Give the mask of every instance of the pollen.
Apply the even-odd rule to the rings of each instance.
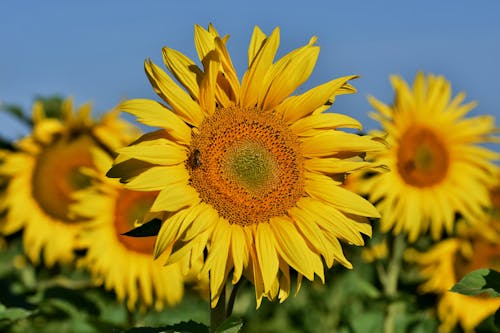
[[[402,136],[400,140],[400,145],[398,149],[398,161],[397,168],[404,181],[408,184],[417,187],[428,187],[439,183],[446,177],[450,162],[449,158],[449,154],[444,143],[434,130],[424,127],[417,126],[406,131]]]
[[[251,108],[243,109],[236,107],[216,109],[213,115],[207,118],[193,135],[190,148],[191,156],[186,163],[191,176],[190,183],[199,193],[202,201],[211,205],[218,211],[219,215],[232,223],[247,225],[269,221],[271,217],[284,215],[289,208],[293,207],[299,198],[305,195],[304,188],[304,159],[298,139],[285,123],[278,119],[271,113]]]

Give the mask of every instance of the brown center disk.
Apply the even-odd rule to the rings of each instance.
[[[428,187],[439,183],[446,177],[449,166],[449,155],[445,145],[441,139],[436,135],[435,131],[424,127],[414,127],[406,131],[400,139],[400,144],[397,153],[397,168],[401,176],[407,184],[417,187]]]
[[[117,198],[115,209],[115,215],[114,224],[118,239],[122,244],[130,250],[133,251],[150,255],[152,254],[155,241],[155,236],[143,237],[134,237],[123,235],[123,233],[127,232],[134,228],[134,222],[139,219],[141,219],[151,206],[158,193],[159,192],[145,192],[133,191],[125,189],[121,189]]]
[[[90,181],[89,177],[81,173],[81,167],[93,167],[92,159],[89,147],[96,144],[89,136],[84,135],[76,139],[68,140],[63,138],[48,147],[44,148],[37,158],[32,177],[32,193],[34,198],[45,213],[61,221],[71,223],[72,221],[68,216],[68,206],[72,203],[71,194],[76,190],[84,188],[90,185]]]
[[[191,184],[198,192],[202,200],[215,208],[220,216],[232,223],[247,225],[268,221],[273,217],[285,214],[288,209],[294,206],[298,199],[304,195],[304,162],[299,141],[294,133],[281,121],[277,119],[270,113],[252,109],[241,109],[237,107],[232,107],[218,110],[204,121],[197,132],[193,134],[191,145],[191,154],[186,164],[191,176]]]

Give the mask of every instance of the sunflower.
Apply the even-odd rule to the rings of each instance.
[[[113,290],[116,294],[118,301],[126,301],[127,308],[132,312],[138,304],[140,309],[144,310],[153,306],[159,311],[167,304],[172,307],[182,299],[184,288],[184,272],[180,262],[165,266],[159,261],[155,261],[152,256],[155,237],[132,237],[122,235],[135,227],[137,221],[141,221],[148,212],[158,192],[143,192],[127,190],[117,181],[104,176],[106,172],[112,165],[112,159],[109,154],[101,150],[95,150],[91,153],[97,169],[88,169],[81,171],[91,179],[92,185],[74,192],[73,197],[77,202],[69,207],[73,213],[93,221],[84,227],[78,237],[80,247],[86,249],[86,255],[78,261],[78,266],[90,271],[96,284],[103,285],[109,290]]]
[[[368,217],[379,217],[376,208],[362,197],[342,188],[336,176],[371,164],[346,160],[354,156],[385,149],[385,144],[369,136],[360,136],[339,130],[339,128],[361,128],[360,123],[351,117],[335,113],[326,113],[337,95],[356,92],[348,82],[356,76],[337,78],[298,95],[291,95],[311,74],[319,53],[315,36],[306,44],[275,61],[280,32],[277,27],[268,37],[257,26],[253,31],[248,52],[248,68],[240,83],[226,48],[227,37],[220,37],[211,24],[207,30],[195,25],[195,43],[202,69],[181,53],[166,47],[162,50],[164,62],[170,72],[185,89],[181,88],[166,72],[149,60],[145,62],[146,75],[163,102],[144,99],[124,101],[118,108],[136,116],[140,123],[161,128],[143,136],[137,143],[121,149],[108,176],[121,178],[129,190],[160,191],[151,208],[151,212],[166,212],[154,249],[155,257],[163,253],[167,263],[174,263],[190,252],[197,258],[206,250],[206,258],[199,276],[209,276],[211,305],[215,307],[231,270],[233,285],[244,276],[254,284],[258,308],[263,298],[285,300],[289,294],[291,269],[297,272],[299,287],[303,276],[311,281],[317,276],[324,282],[324,264],[330,268],[335,261],[351,269],[351,264],[344,256],[339,240],[358,245],[364,244],[363,235],[372,235]]]
[[[490,221],[472,226],[461,221],[458,225],[458,236],[441,241],[424,253],[420,253],[415,250],[411,249],[405,253],[405,257],[408,261],[415,262],[420,266],[421,275],[425,282],[420,286],[420,290],[425,293],[438,293],[439,301],[437,306],[438,316],[441,321],[440,332],[451,332],[458,322],[466,332],[473,332],[475,327],[486,318],[494,313],[500,306],[500,299],[482,295],[474,296],[468,296],[448,291],[468,273],[479,268],[488,268],[500,271],[500,219],[498,214],[500,210],[500,182],[497,182],[497,186],[490,190],[492,200],[495,204]]]
[[[56,262],[65,263],[71,262],[74,258],[73,249],[75,245],[74,237],[79,231],[81,219],[69,213],[68,207],[72,202],[71,195],[73,191],[89,185],[89,179],[78,170],[82,167],[94,167],[89,148],[94,147],[111,151],[130,142],[134,134],[131,125],[118,119],[118,111],[113,111],[104,115],[100,122],[94,122],[90,117],[91,106],[87,103],[75,111],[71,99],[66,99],[61,106],[61,119],[46,117],[41,102],[36,102],[33,107],[33,126],[32,133],[18,141],[14,152],[3,151],[2,156],[3,161],[0,165],[0,178],[5,177],[8,181],[1,207],[6,210],[5,217],[0,224],[0,233],[11,234],[23,229],[23,243],[26,254],[35,263],[39,263],[42,254],[47,267],[53,266]]]
[[[407,233],[410,243],[429,230],[434,239],[439,239],[445,230],[449,235],[453,232],[456,214],[460,215],[471,223],[481,220],[484,210],[490,203],[487,186],[495,170],[494,160],[499,159],[500,155],[480,145],[493,139],[492,134],[495,130],[494,117],[490,116],[463,117],[476,106],[474,102],[462,104],[466,94],[460,93],[451,100],[451,84],[442,77],[418,73],[411,89],[399,75],[390,78],[395,91],[394,105],[386,105],[371,96],[369,100],[378,113],[372,113],[372,117],[379,121],[384,131],[378,135],[384,135],[391,148],[383,152],[372,154],[373,160],[387,165],[392,172],[378,174],[359,184],[359,192],[368,195],[371,202],[375,202],[381,214],[381,228],[384,233],[392,229],[394,234]]]

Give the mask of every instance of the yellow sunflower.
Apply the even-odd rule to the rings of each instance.
[[[411,89],[399,75],[390,78],[395,91],[394,105],[386,105],[374,98],[370,98],[370,102],[377,112],[372,115],[381,125],[390,149],[380,153],[373,154],[374,160],[388,166],[393,171],[376,175],[360,184],[360,192],[368,195],[371,202],[375,202],[381,214],[381,230],[386,232],[392,229],[394,234],[407,233],[410,243],[429,230],[434,239],[439,239],[445,229],[449,235],[453,231],[456,213],[472,223],[480,220],[484,210],[490,204],[487,185],[493,175],[495,167],[492,161],[500,158],[500,154],[479,145],[486,142],[493,140],[492,134],[495,130],[494,117],[490,116],[463,117],[474,108],[475,103],[462,104],[466,94],[462,93],[451,99],[451,84],[442,77],[418,73]]]
[[[77,201],[69,209],[78,216],[84,217],[94,222],[84,227],[79,235],[79,246],[87,250],[85,256],[78,261],[79,266],[89,270],[97,285],[104,285],[107,290],[114,290],[119,301],[125,300],[130,311],[134,310],[138,304],[140,309],[147,309],[153,305],[157,310],[161,310],[166,303],[171,306],[177,304],[182,298],[184,287],[184,274],[180,263],[176,263],[166,266],[152,258],[155,237],[132,237],[122,235],[135,227],[137,221],[141,221],[144,215],[148,213],[149,209],[157,195],[157,191],[149,192],[130,191],[126,189],[117,181],[105,177],[105,172],[112,166],[112,158],[102,150],[95,150],[92,155],[97,169],[82,171],[92,179],[92,185],[74,193],[73,197]]]
[[[348,82],[356,76],[348,76],[332,80],[298,95],[291,95],[311,74],[319,53],[315,36],[306,44],[275,61],[280,33],[278,27],[268,37],[256,26],[252,35],[248,52],[248,68],[240,84],[226,47],[227,37],[220,37],[211,24],[207,30],[195,25],[195,43],[202,69],[180,52],[167,48],[163,49],[164,62],[169,71],[185,89],[179,87],[168,74],[148,59],[145,63],[146,74],[163,103],[145,99],[128,100],[118,108],[136,116],[139,122],[162,129],[145,135],[138,143],[118,150],[119,155],[108,175],[121,178],[129,190],[160,191],[151,208],[153,212],[167,212],[155,245],[154,256],[165,255],[168,263],[176,262],[188,252],[198,258],[205,250],[207,255],[200,276],[210,276],[211,307],[215,307],[231,270],[233,284],[238,282],[243,275],[254,283],[258,307],[263,297],[284,300],[290,292],[290,268],[297,272],[299,286],[303,276],[310,280],[317,276],[324,281],[323,259],[328,268],[336,261],[350,269],[351,265],[344,256],[339,240],[358,245],[364,244],[362,234],[371,235],[371,227],[366,217],[379,217],[378,211],[368,201],[344,188],[332,177],[371,164],[346,160],[361,154],[385,149],[384,144],[368,136],[360,136],[339,130],[339,128],[361,128],[360,123],[351,117],[335,113],[326,113],[337,95],[356,91]]]
[[[32,133],[16,143],[16,152],[4,151],[0,168],[0,177],[6,177],[8,181],[1,207],[6,209],[6,214],[0,225],[0,233],[11,234],[23,228],[23,241],[26,254],[34,263],[38,263],[42,254],[45,264],[50,267],[57,262],[67,263],[73,260],[74,237],[80,228],[80,219],[70,214],[68,207],[72,203],[71,194],[74,190],[88,186],[90,179],[78,171],[82,167],[94,167],[89,148],[94,147],[111,151],[130,142],[134,134],[131,125],[118,119],[118,110],[105,114],[99,122],[94,122],[90,117],[90,104],[83,105],[75,113],[71,99],[63,102],[61,110],[62,119],[50,118],[46,117],[41,103],[36,102],[33,107],[33,126]]]
[[[422,278],[426,280],[420,287],[421,291],[427,293],[437,293],[439,297],[439,302],[437,306],[438,316],[441,321],[440,332],[451,332],[458,322],[466,332],[473,332],[475,327],[486,318],[494,313],[500,306],[500,299],[482,295],[476,296],[468,296],[448,291],[468,273],[480,268],[488,268],[500,271],[500,221],[498,213],[500,212],[500,181],[496,188],[491,191],[495,204],[493,218],[487,223],[473,226],[463,223],[458,224],[458,237],[442,240],[425,253],[420,253],[412,249],[405,253],[406,259],[416,263],[420,266]]]

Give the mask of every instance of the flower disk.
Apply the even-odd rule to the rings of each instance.
[[[193,135],[191,146],[193,157],[196,151],[196,162],[192,158],[187,165],[191,178],[191,184],[197,191],[203,201],[213,206],[221,216],[229,221],[243,226],[268,221],[271,217],[285,214],[288,209],[294,206],[297,200],[304,195],[304,171],[302,155],[297,137],[284,123],[268,113],[232,107],[228,109],[219,109],[200,126],[199,133]]]
[[[195,44],[202,68],[178,51],[163,48],[164,62],[171,74],[184,88],[179,87],[168,74],[149,60],[145,64],[146,74],[163,103],[145,99],[136,99],[123,102],[119,108],[134,115],[141,123],[161,129],[144,135],[129,147],[122,148],[107,176],[121,179],[127,189],[139,191],[159,191],[149,213],[163,216],[163,222],[155,244],[154,255],[166,257],[167,264],[190,258],[204,258],[203,266],[198,275],[201,279],[209,277],[211,307],[215,306],[231,272],[233,285],[243,276],[254,283],[257,307],[263,298],[285,300],[290,292],[290,268],[298,273],[298,284],[304,277],[313,281],[316,275],[324,281],[324,265],[330,267],[336,262],[350,268],[339,241],[357,245],[364,245],[363,235],[372,235],[368,217],[378,217],[378,211],[365,199],[341,187],[337,180],[353,170],[372,167],[371,163],[350,159],[371,152],[385,150],[385,145],[372,137],[342,132],[339,128],[361,129],[360,123],[349,116],[325,112],[338,95],[356,92],[348,82],[357,76],[346,76],[325,83],[298,95],[291,95],[310,76],[319,53],[315,36],[304,46],[292,51],[280,59],[274,60],[279,44],[279,29],[275,29],[269,37],[256,27],[252,35],[248,52],[248,68],[240,82],[226,48],[227,37],[221,37],[211,24],[207,30],[195,25]]]

